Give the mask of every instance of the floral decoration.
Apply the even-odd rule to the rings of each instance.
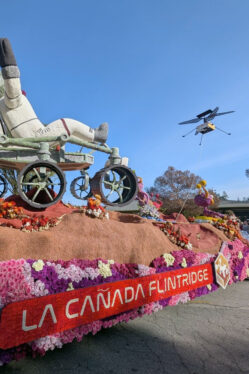
[[[22,216],[23,212],[22,208],[21,207],[17,207],[15,202],[13,201],[7,202],[2,198],[0,198],[0,218],[9,218],[13,219],[14,218],[18,218]]]
[[[216,255],[205,253],[196,253],[184,248],[163,255],[153,260],[149,266],[134,264],[120,264],[110,260],[99,259],[93,260],[85,260],[75,259],[68,261],[59,260],[55,261],[23,259],[0,262],[0,309],[12,302],[73,290],[119,280],[136,278],[163,272],[214,262]],[[0,365],[5,364],[13,360],[18,360],[28,355],[44,355],[46,351],[61,347],[65,344],[74,340],[81,341],[84,336],[90,333],[95,334],[103,328],[109,328],[121,322],[127,322],[141,316],[155,312],[169,305],[176,305],[180,303],[185,303],[195,298],[214,291],[219,288],[216,283],[212,284],[158,301],[150,303],[138,308],[75,328],[38,339],[7,350],[0,350]],[[228,260],[231,274],[230,283],[241,281],[249,276],[249,249],[241,240],[237,240],[224,244],[221,250]]]
[[[212,222],[213,226],[224,232],[225,235],[231,240],[240,239],[241,241],[242,237],[240,232],[239,223],[237,220],[232,219],[232,217],[226,219],[215,221],[217,222]]]
[[[63,216],[62,216],[58,218],[50,218],[43,216],[45,215],[39,215],[41,216],[36,216],[32,217],[26,216],[22,219],[22,223],[21,230],[26,232],[47,230],[59,224],[62,220]]]
[[[188,236],[181,234],[179,227],[178,229],[176,229],[174,228],[174,224],[171,222],[166,222],[162,223],[155,223],[153,224],[160,228],[160,230],[164,232],[164,234],[168,237],[171,242],[181,247],[181,248],[185,248],[191,250],[192,248],[192,244],[189,240]]]

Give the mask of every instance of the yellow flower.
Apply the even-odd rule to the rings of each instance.
[[[201,179],[200,184],[205,187],[207,184],[206,180],[202,180]]]
[[[207,287],[210,292],[212,290],[212,286],[209,284],[208,283]]]
[[[39,260],[35,262],[34,262],[32,266],[36,271],[41,271],[43,268],[45,264],[44,264],[43,260]]]
[[[110,267],[110,263],[104,264],[106,263],[104,263],[100,260],[98,261],[98,265],[99,273],[105,278],[106,278],[113,275],[112,274]]]
[[[187,267],[187,263],[185,258],[183,258],[181,265],[183,268]]]
[[[238,254],[238,258],[241,259],[243,258],[243,255],[241,251],[239,251]]]
[[[165,253],[163,256],[165,261],[167,265],[168,266],[166,267],[171,266],[174,264],[175,258],[174,256],[168,253]]]
[[[68,285],[68,287],[66,291],[70,291],[74,290],[74,288],[72,283],[71,281]]]

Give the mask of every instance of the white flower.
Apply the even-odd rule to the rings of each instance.
[[[68,285],[67,291],[71,291],[75,289],[74,288],[72,283],[71,281]]]
[[[241,259],[243,258],[243,254],[240,250],[238,253],[238,258]]]
[[[175,258],[174,256],[168,253],[165,253],[163,256],[165,261],[167,265],[167,267],[172,266],[174,264]]]
[[[36,271],[41,271],[43,268],[45,264],[44,264],[43,260],[39,260],[35,262],[34,262],[32,266]]]
[[[103,263],[100,259],[98,262],[98,266],[99,272],[102,276],[102,277],[106,278],[112,276],[112,273],[110,268],[110,264],[108,262],[107,264]]]
[[[205,287],[207,287],[210,292],[212,290],[212,286],[209,284]]]
[[[192,250],[192,243],[189,242],[186,246],[186,247],[188,250]]]
[[[182,261],[181,265],[183,268],[187,267],[187,263],[185,257],[184,257]]]

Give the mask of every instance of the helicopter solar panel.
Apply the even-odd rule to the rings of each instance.
[[[213,111],[209,109],[209,110],[206,111],[196,116],[196,117],[201,118],[213,112]]]

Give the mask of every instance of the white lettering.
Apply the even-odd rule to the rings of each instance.
[[[135,299],[136,301],[138,299],[139,289],[142,295],[144,299],[145,297],[145,296],[143,288],[141,284],[138,284],[138,285],[136,292]]]
[[[72,303],[79,302],[79,299],[77,298],[73,299],[71,299],[66,305],[66,316],[69,320],[70,319],[78,317],[79,314],[78,313],[70,314],[69,312],[69,308]]]
[[[44,320],[48,310],[49,310],[54,324],[58,323],[57,322],[57,321],[54,311],[52,304],[47,304],[45,308],[42,315],[41,319],[38,326],[40,328],[43,324]]]
[[[93,313],[95,312],[94,306],[92,300],[91,296],[88,295],[88,297],[87,295],[82,306],[81,313],[80,311],[80,315],[81,317],[84,313],[86,306],[88,300],[89,302],[89,304]]]
[[[158,279],[157,283],[157,287],[158,293],[164,293],[165,291],[166,290],[160,289],[160,282]]]
[[[110,292],[108,292],[107,303],[106,301],[103,294],[101,293],[100,292],[97,296],[97,311],[101,310],[100,309],[100,297],[101,299],[103,304],[106,309],[110,308]]]
[[[168,292],[170,289],[170,284],[171,282],[171,287],[172,289],[176,289],[176,279],[174,276],[173,280],[174,278],[174,284],[172,278],[169,277],[168,280]]]
[[[203,275],[202,270],[199,270],[198,273],[198,279],[199,281],[203,281]]]
[[[208,280],[208,273],[207,269],[204,269],[203,273],[204,275],[204,280]]]
[[[185,284],[185,282],[188,286],[188,274],[184,274],[183,276],[182,285],[183,287]]]
[[[163,288],[165,288],[165,292],[167,292],[167,278],[164,278],[164,283],[165,287]]]
[[[178,284],[178,288],[182,287],[181,286],[181,279],[182,275],[180,274],[181,275],[177,275]]]
[[[112,306],[113,307],[115,305],[116,295],[119,295],[120,303],[123,304],[123,302],[121,294],[119,289],[116,289],[114,295],[112,303],[111,307]]]
[[[23,310],[22,323],[22,330],[25,331],[29,331],[37,328],[37,325],[33,325],[27,326],[26,324],[26,320],[27,310]]]
[[[197,281],[197,274],[194,272],[191,273],[191,278],[192,284],[196,283]]]
[[[151,281],[149,284],[149,294],[151,297],[152,291],[153,290],[157,289],[155,288],[157,287],[153,287],[151,286],[157,282],[155,281]]]
[[[125,303],[130,303],[134,298],[134,288],[132,287],[125,287]],[[129,299],[128,297],[128,292],[131,291],[131,295]]]

